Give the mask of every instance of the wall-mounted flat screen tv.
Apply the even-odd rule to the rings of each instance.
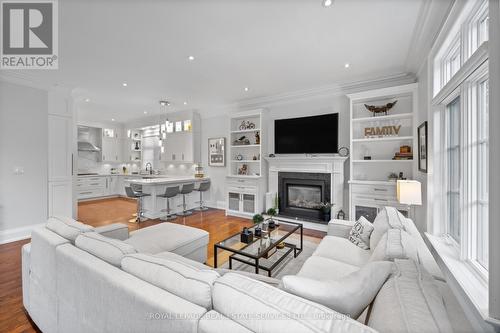
[[[275,151],[276,154],[317,154],[338,153],[338,113],[323,115],[275,120],[275,129],[274,133]]]

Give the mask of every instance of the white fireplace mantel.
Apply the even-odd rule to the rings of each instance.
[[[344,172],[344,165],[347,158],[336,155],[284,155],[286,156],[265,157],[269,167],[268,189],[274,199],[279,190],[278,185],[278,172],[285,172],[321,173],[327,173],[331,175],[331,203],[335,205],[332,208],[332,219],[337,213],[341,209],[345,212],[347,208],[343,207]]]

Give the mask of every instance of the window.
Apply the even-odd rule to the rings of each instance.
[[[476,181],[477,187],[477,197],[475,202],[477,211],[476,221],[477,225],[476,244],[476,252],[475,259],[484,269],[488,270],[488,182],[489,151],[488,146],[488,116],[489,108],[488,104],[489,96],[489,89],[488,80],[483,80],[477,87],[478,91],[477,126],[477,177]]]
[[[438,177],[434,177],[433,187],[436,200],[433,207],[437,227],[433,229],[456,244],[457,253],[466,265],[486,282],[488,278],[488,228],[489,218],[488,214],[489,152],[488,113],[489,113],[488,53],[487,47],[481,47],[484,43],[488,43],[488,28],[489,24],[488,0],[475,0],[465,3],[464,8],[457,21],[448,32],[448,37],[442,43],[440,48],[433,58],[434,70],[434,97],[433,102],[435,135],[433,137],[435,166]]]
[[[460,178],[460,97],[458,97],[446,106],[446,112],[445,122],[446,138],[446,168],[447,172],[446,205],[447,227],[448,234],[458,243],[460,243]]]

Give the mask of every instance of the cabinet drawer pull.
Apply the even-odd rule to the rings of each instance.
[[[91,194],[94,192],[80,192],[81,195],[86,194]]]
[[[92,183],[89,185],[94,186],[98,186],[101,184],[97,183]]]
[[[385,202],[389,201],[386,199],[374,198],[375,201],[380,201]]]
[[[387,192],[387,189],[378,188],[374,188],[374,191],[380,191]]]

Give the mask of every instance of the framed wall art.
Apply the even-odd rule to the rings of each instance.
[[[425,121],[419,126],[417,131],[418,139],[418,170],[422,172],[427,173],[428,157],[428,150],[427,148],[428,144],[427,133],[428,135],[427,128],[427,121]]]
[[[216,167],[225,167],[225,137],[220,137],[218,138],[208,138],[208,165]]]

